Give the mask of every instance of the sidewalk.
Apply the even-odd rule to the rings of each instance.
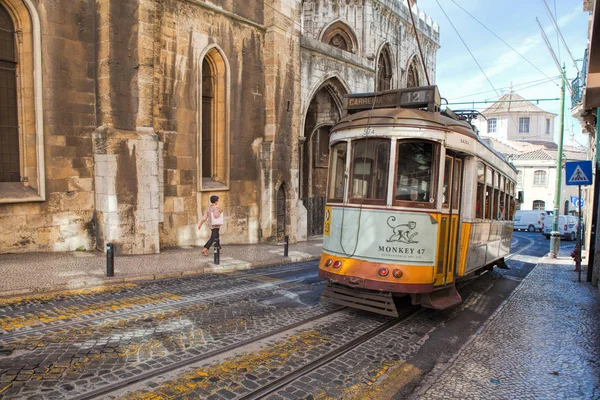
[[[582,270],[582,282],[578,283],[577,273],[573,272],[574,264],[569,254],[560,252],[557,259],[543,258],[511,296],[486,323],[482,329],[446,364],[436,366],[419,391],[416,398],[431,400],[456,398],[465,399],[600,399],[600,306],[598,289],[586,282],[586,265]]]
[[[169,278],[206,273],[247,269],[252,267],[316,259],[320,256],[322,248],[322,239],[290,244],[287,258],[283,257],[284,249],[283,245],[256,244],[246,245],[223,245],[219,266],[212,264],[214,259],[212,251],[207,258],[201,254],[202,247],[168,248],[155,255],[115,256],[114,266],[115,278],[106,278],[106,255],[100,252],[40,253],[10,254],[0,254],[0,296],[5,296],[55,290],[74,289],[105,285],[117,282],[136,281]]]

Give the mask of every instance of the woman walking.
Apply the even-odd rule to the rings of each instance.
[[[219,196],[213,195],[210,199],[211,204],[206,210],[203,217],[198,226],[199,231],[205,221],[209,220],[209,225],[211,230],[211,234],[210,238],[206,243],[203,248],[202,252],[204,256],[208,256],[208,250],[213,244],[216,240],[220,250],[219,231],[220,227],[223,223],[223,213],[222,209],[218,207]]]

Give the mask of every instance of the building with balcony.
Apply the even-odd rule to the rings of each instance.
[[[600,169],[598,167],[600,144],[598,133],[598,119],[600,115],[600,0],[583,0],[583,11],[589,13],[588,36],[588,46],[584,53],[584,61],[582,69],[573,83],[572,110],[572,115],[580,120],[583,128],[588,134],[588,159],[595,160],[596,164],[594,176],[594,184],[589,191],[585,201],[592,205],[593,212],[586,215],[586,223],[590,228],[585,239],[590,252],[589,257],[589,265],[593,272],[591,278],[593,284],[598,285],[600,274],[600,245],[598,231],[598,210],[600,206],[599,196],[600,188],[598,181]]]

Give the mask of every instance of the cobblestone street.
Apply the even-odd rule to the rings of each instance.
[[[365,399],[418,398],[513,398],[517,397],[550,398],[553,393],[576,393],[575,398],[594,398],[598,392],[597,362],[598,305],[591,289],[576,285],[563,257],[552,263],[546,258],[519,287],[541,254],[538,239],[523,233],[515,238],[515,253],[509,261],[512,271],[495,270],[467,283],[461,290],[464,301],[460,306],[443,311],[416,308],[397,320],[365,312],[349,310],[318,301],[326,282],[317,277],[315,263],[310,261],[220,274],[212,274],[143,283],[119,283],[82,290],[69,290],[2,298],[0,305],[0,395],[4,398],[50,399],[103,397],[136,399],[203,398],[214,400],[242,398],[297,399]],[[462,326],[458,337],[450,329],[455,320]],[[545,322],[559,315],[569,315],[552,325]],[[572,344],[572,338],[578,335],[588,340]],[[494,287],[509,286],[494,295]],[[518,288],[507,303],[503,303],[514,288]],[[430,366],[422,360],[432,358]]]

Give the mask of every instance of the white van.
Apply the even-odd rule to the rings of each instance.
[[[561,215],[559,216],[558,231],[560,234],[561,238],[573,241],[575,241],[577,237],[578,217]],[[544,222],[544,228],[542,234],[549,240],[552,230],[553,220],[553,216],[548,216]]]
[[[513,229],[516,230],[526,230],[530,232],[540,231],[541,232],[543,228],[545,223],[545,219],[551,215],[548,212],[543,210],[516,210],[513,221],[514,222]]]

